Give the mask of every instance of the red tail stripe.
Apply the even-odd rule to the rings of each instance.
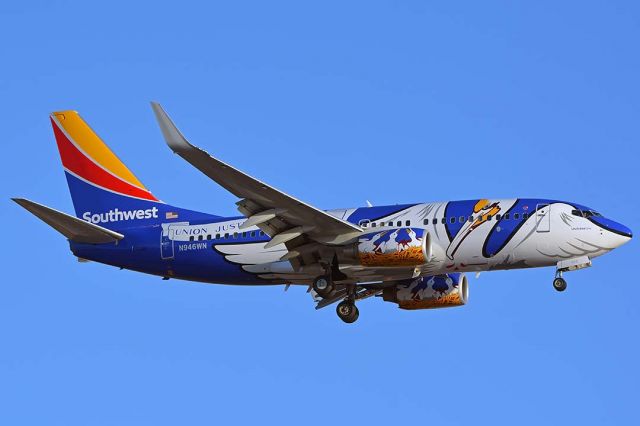
[[[70,171],[89,182],[102,187],[119,193],[123,195],[131,196],[152,201],[158,201],[152,194],[117,178],[100,167],[75,147],[52,119],[51,119],[56,140],[62,160],[63,166]]]

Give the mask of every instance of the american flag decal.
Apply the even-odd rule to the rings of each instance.
[[[165,217],[167,219],[176,219],[178,218],[178,214],[174,212],[166,212]]]

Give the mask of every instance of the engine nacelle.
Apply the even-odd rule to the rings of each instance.
[[[383,291],[383,300],[386,301],[397,303],[400,308],[409,310],[451,307],[465,305],[468,299],[468,282],[466,276],[461,273],[449,273],[451,274],[422,277],[397,284],[396,286],[385,288]]]
[[[432,245],[430,233],[422,228],[400,228],[396,229],[386,230],[361,236],[356,244],[356,257],[359,263],[364,266],[385,267],[418,266],[430,262],[432,255]]]

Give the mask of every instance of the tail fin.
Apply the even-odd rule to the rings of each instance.
[[[152,224],[158,222],[158,213],[163,205],[118,158],[75,111],[64,111],[51,114],[52,125],[77,217],[96,224],[101,223],[112,228]]]

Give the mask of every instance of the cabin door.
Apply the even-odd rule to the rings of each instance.
[[[538,204],[536,207],[536,232],[550,232],[551,212],[551,205],[547,204]]]
[[[174,242],[175,228],[175,224],[161,224],[162,228],[160,247],[161,254],[161,258],[165,260],[174,259]]]

